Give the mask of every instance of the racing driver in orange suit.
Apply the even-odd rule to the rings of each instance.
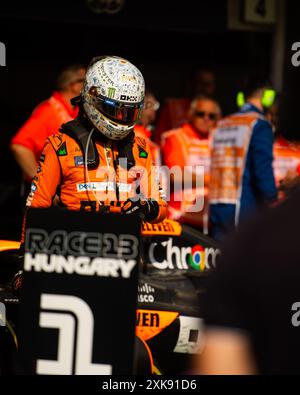
[[[100,211],[120,211],[125,214],[139,213],[144,220],[153,223],[163,221],[167,212],[167,205],[157,184],[153,166],[150,148],[142,137],[135,136],[133,129],[138,120],[143,107],[144,93],[144,80],[142,74],[135,66],[125,59],[113,56],[103,56],[92,60],[88,68],[83,90],[80,96],[74,99],[80,105],[80,112],[76,119],[62,125],[59,133],[48,138],[39,162],[39,166],[31,187],[31,192],[27,200],[27,206],[36,207],[50,207],[57,192],[61,205],[72,210]]]

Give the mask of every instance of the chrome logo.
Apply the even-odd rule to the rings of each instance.
[[[188,262],[190,266],[197,270],[203,271],[205,268],[205,248],[199,245],[195,245],[192,249],[192,250],[188,257]]]

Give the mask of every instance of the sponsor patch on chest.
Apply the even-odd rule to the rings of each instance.
[[[83,166],[84,164],[84,160],[83,156],[74,156],[74,162],[75,166]]]

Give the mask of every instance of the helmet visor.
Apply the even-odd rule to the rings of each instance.
[[[96,101],[96,108],[107,117],[116,123],[121,124],[128,125],[136,123],[140,116],[140,114],[143,108],[143,102],[135,103],[122,103],[109,98],[105,98],[101,96],[97,96]]]

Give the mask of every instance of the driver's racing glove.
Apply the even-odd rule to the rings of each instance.
[[[135,213],[140,215],[142,219],[149,222],[153,220],[158,216],[159,212],[159,206],[157,201],[156,200],[144,198],[144,199],[129,198],[129,199],[125,201],[122,207],[122,213],[129,215],[131,214],[135,214]]]

